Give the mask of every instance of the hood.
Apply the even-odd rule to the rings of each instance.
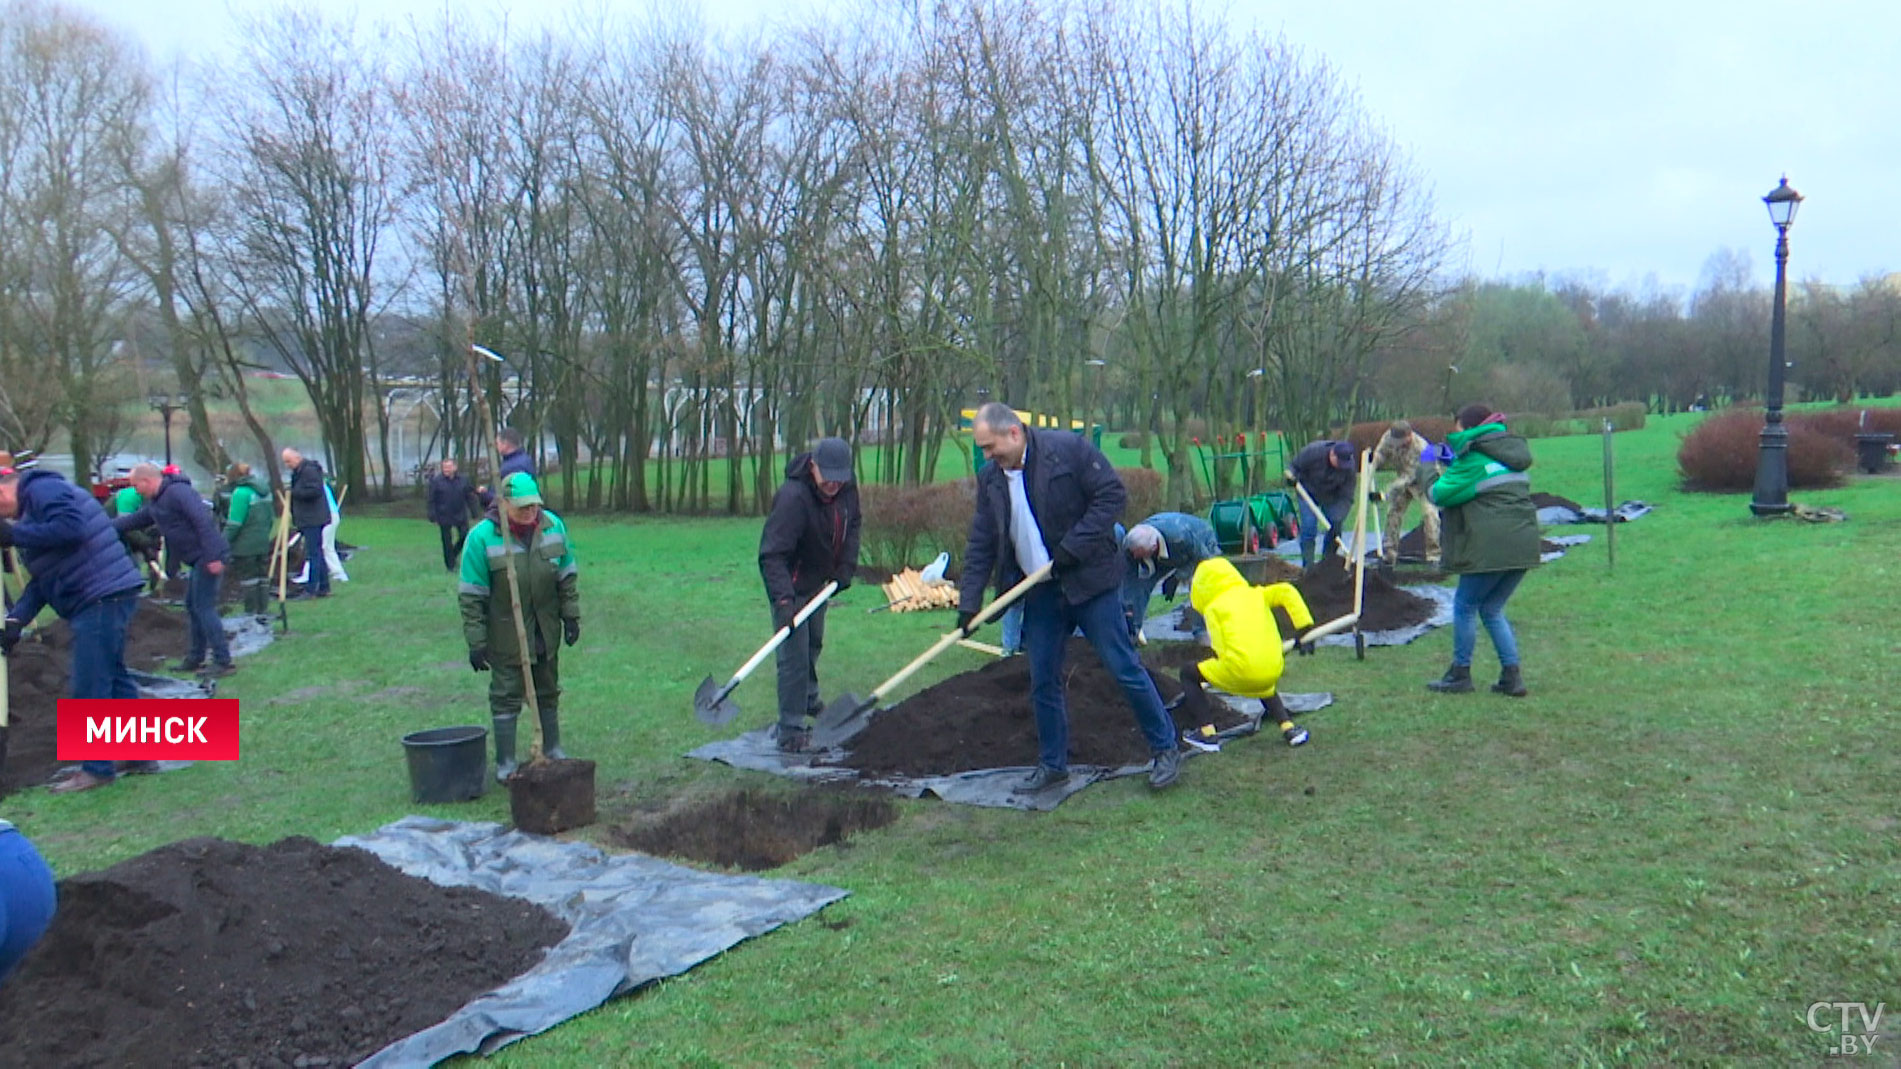
[[[812,469],[813,453],[808,450],[790,458],[787,463],[785,470],[785,476],[787,480],[796,480],[812,485]]]
[[[1532,456],[1525,438],[1509,433],[1504,423],[1488,423],[1466,431],[1455,431],[1448,436],[1448,442],[1460,456],[1469,451],[1475,451],[1515,472],[1523,472],[1533,465]]]
[[[1221,596],[1233,590],[1244,588],[1248,585],[1233,564],[1225,558],[1217,557],[1203,562],[1196,568],[1190,591],[1190,603],[1197,611],[1205,614],[1212,603]]]
[[[162,475],[158,494],[162,495],[167,489],[176,484],[182,484],[189,490],[193,490],[193,486],[189,478],[181,474]]]

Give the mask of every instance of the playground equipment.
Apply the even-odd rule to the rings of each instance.
[[[1283,469],[1284,449],[1278,435],[1259,432],[1252,450],[1247,432],[1235,434],[1232,451],[1225,451],[1230,440],[1218,435],[1212,448],[1205,446],[1198,438],[1190,440],[1211,493],[1217,485],[1216,474],[1223,462],[1237,463],[1245,496],[1218,500],[1210,506],[1209,519],[1223,553],[1258,553],[1263,543],[1271,548],[1284,539],[1298,538],[1298,508],[1287,490],[1267,488],[1272,474]]]

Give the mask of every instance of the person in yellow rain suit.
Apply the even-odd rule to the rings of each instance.
[[[1249,585],[1228,559],[1219,557],[1203,562],[1193,576],[1190,595],[1191,605],[1204,616],[1213,656],[1180,670],[1184,692],[1198,692],[1203,683],[1235,695],[1261,699],[1264,717],[1279,725],[1284,740],[1292,747],[1306,743],[1309,732],[1294,723],[1276,689],[1284,667],[1281,636],[1270,609],[1283,608],[1294,626],[1297,648],[1306,653],[1312,648],[1300,645],[1299,640],[1313,625],[1312,615],[1298,591],[1287,582],[1258,587]]]

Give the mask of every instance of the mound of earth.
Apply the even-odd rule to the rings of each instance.
[[[812,850],[842,842],[856,832],[883,827],[898,819],[897,805],[881,796],[808,789],[789,793],[742,790],[652,817],[629,820],[609,832],[615,844],[654,855],[678,857],[751,872],[779,867]]]
[[[1530,496],[1535,508],[1560,507],[1576,510],[1582,510],[1583,506],[1576,502],[1562,496],[1540,492],[1532,492]]]
[[[1360,624],[1361,631],[1383,631],[1415,626],[1428,620],[1434,613],[1434,604],[1405,590],[1368,568],[1365,572]],[[1351,570],[1341,566],[1337,560],[1330,559],[1307,569],[1295,583],[1317,626],[1352,613],[1354,599],[1354,576]],[[1276,619],[1284,634],[1291,634],[1292,624],[1276,609]]]
[[[302,837],[261,847],[215,839],[189,839],[60,883],[55,924],[0,992],[0,1047],[8,1064],[69,1066],[296,1067],[354,1065],[389,1043],[436,1024],[472,998],[532,968],[568,927],[537,905],[468,888],[446,888],[400,873],[364,851],[327,847]]]
[[[1402,558],[1423,559],[1425,555],[1425,543],[1423,529],[1417,527],[1402,537],[1398,547],[1399,554]],[[1549,540],[1540,540],[1540,554],[1546,554],[1563,551],[1565,547]]]
[[[935,776],[980,769],[1036,765],[1038,744],[1031,702],[1028,657],[1017,655],[940,682],[881,713],[851,741],[841,764],[868,774]],[[1085,639],[1072,638],[1068,644],[1065,668],[1071,763],[1116,767],[1147,762],[1151,753],[1121,690]],[[1174,670],[1207,654],[1184,643],[1146,648],[1142,653],[1165,703],[1182,693]],[[1196,693],[1173,712],[1178,729],[1194,729],[1210,723],[1222,730],[1242,724],[1246,718]]]
[[[56,701],[69,695],[71,632],[69,625],[46,611],[40,616],[41,624],[5,661],[9,676],[10,721],[4,766],[0,768],[0,797],[17,790],[41,784],[62,764],[56,760]],[[182,609],[167,609],[142,598],[128,628],[125,663],[134,670],[153,671],[185,656],[189,645],[188,622]]]

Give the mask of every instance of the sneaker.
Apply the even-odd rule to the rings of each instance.
[[[75,793],[109,785],[114,782],[113,778],[95,776],[82,770],[76,774],[60,779],[47,788],[50,793]]]
[[[185,659],[170,666],[172,671],[187,673],[197,673],[204,668],[204,662]]]
[[[1297,747],[1309,742],[1309,734],[1306,728],[1296,725],[1292,725],[1282,730],[1282,736],[1287,745],[1291,747]]]
[[[1178,778],[1182,752],[1178,746],[1155,754],[1153,759],[1148,781],[1151,788],[1157,790],[1164,789],[1174,784]]]
[[[1065,769],[1061,770],[1039,765],[1038,767],[1011,787],[1011,794],[1035,794],[1066,783],[1070,777],[1070,773]]]

